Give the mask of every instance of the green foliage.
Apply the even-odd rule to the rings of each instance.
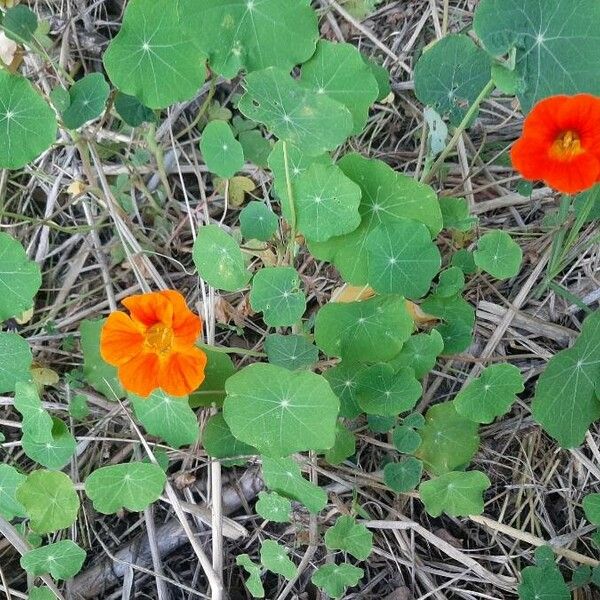
[[[143,425],[147,432],[163,439],[174,448],[190,445],[197,441],[199,434],[199,426],[195,414],[190,408],[187,397],[177,398],[170,396],[158,388],[146,398],[141,398],[133,395],[129,396],[136,416]]]
[[[28,600],[55,600],[56,596],[54,594],[49,588],[45,587],[34,587],[29,590]]]
[[[300,278],[298,272],[293,267],[267,267],[258,271],[253,278],[250,296],[250,303],[253,310],[257,312],[263,312],[263,319],[266,324],[272,327],[288,326],[296,323],[300,320],[306,309],[306,298],[300,287]]]
[[[265,592],[261,580],[261,568],[253,562],[247,554],[241,554],[236,557],[236,564],[243,567],[246,572],[249,576],[245,582],[246,587],[253,597],[258,598],[263,598]]]
[[[357,523],[353,517],[348,515],[342,515],[337,519],[335,524],[327,530],[324,537],[327,548],[331,550],[341,550],[348,553],[358,560],[366,560],[371,554],[373,547],[373,535],[364,525]]]
[[[263,123],[281,140],[297,146],[310,155],[316,156],[341,144],[351,132],[353,125],[352,116],[345,106],[323,94],[320,95],[303,87],[285,71],[275,68],[271,68],[251,73],[246,77],[246,92],[239,101],[239,109],[248,118]]]
[[[465,279],[463,271],[457,267],[453,266],[440,273],[436,290],[436,295],[444,297],[451,297],[461,293],[463,290],[465,283]]]
[[[351,419],[357,417],[362,411],[358,403],[356,395],[358,388],[358,379],[364,367],[353,363],[343,361],[336,366],[325,371],[324,375],[340,402],[340,416]]]
[[[570,600],[571,594],[558,568],[554,563],[552,550],[547,547],[541,547],[536,550],[536,566],[530,566],[525,568],[521,573],[522,581],[518,588],[519,600]]]
[[[32,41],[38,25],[37,15],[23,4],[10,7],[3,16],[2,25],[5,34],[8,38],[20,43],[28,43]]]
[[[205,379],[201,387],[190,395],[189,402],[191,407],[194,408],[201,406],[222,405],[226,395],[225,390],[225,382],[229,377],[235,373],[235,367],[230,357],[227,353],[205,345],[199,345],[207,356],[207,364],[205,370]]]
[[[405,458],[399,462],[389,463],[385,465],[383,473],[384,483],[391,489],[397,493],[406,493],[415,489],[421,480],[423,468],[423,462],[411,456]]]
[[[77,421],[82,421],[86,419],[90,412],[86,397],[82,394],[76,394],[70,398],[69,405],[69,414]]]
[[[51,419],[52,427],[46,432],[39,432],[39,434],[23,434],[21,442],[26,455],[33,460],[43,466],[49,469],[60,469],[67,465],[75,452],[76,446],[76,441],[65,423],[56,417]]]
[[[309,0],[204,0],[178,0],[182,26],[189,30],[193,38],[208,56],[211,68],[226,78],[233,78],[241,69],[250,72],[273,66],[289,71],[294,65],[305,62],[314,52],[318,36],[316,13],[311,9]]]
[[[80,503],[72,481],[67,475],[58,471],[37,470],[30,473],[25,480],[16,490],[16,499],[24,508],[26,513],[30,520],[30,529],[39,534],[51,533],[70,526],[76,521]]]
[[[473,229],[478,222],[478,218],[469,214],[469,206],[467,200],[463,198],[444,197],[446,198],[440,198],[440,207],[442,215],[444,229],[455,230],[461,232],[467,232]]]
[[[420,435],[413,428],[406,425],[402,425],[395,428],[392,434],[392,440],[395,447],[400,453],[411,454],[417,450],[421,443],[422,439]]]
[[[0,264],[0,322],[9,318],[19,315],[32,307],[34,298],[41,285],[41,275],[39,266],[34,262],[29,260],[25,251],[19,242],[6,233],[0,232],[0,254],[2,258]]]
[[[477,266],[491,275],[499,279],[504,279],[516,276],[520,269],[523,256],[521,248],[517,243],[513,241],[509,234],[503,231],[493,231],[483,235],[479,240],[477,248],[474,252],[474,259]]]
[[[200,275],[210,286],[227,291],[236,291],[244,287],[250,279],[250,274],[246,269],[244,258],[239,246],[233,238],[217,225],[207,225],[200,228],[193,249],[193,259]]]
[[[474,22],[475,31],[489,52],[495,56],[501,56],[515,49],[515,70],[522,82],[519,88],[519,98],[522,108],[526,113],[540,99],[557,94],[575,94],[585,92],[600,95],[600,83],[595,75],[594,62],[600,37],[600,7],[595,0],[576,0],[566,3],[555,0],[546,0],[542,3],[538,0],[482,0],[477,7]]]
[[[390,95],[392,91],[390,81],[390,74],[387,69],[376,62],[374,58],[370,58],[363,55],[363,59],[371,71],[377,82],[378,86],[378,92],[377,101],[382,101]]]
[[[29,382],[31,379],[30,369],[32,362],[32,355],[28,343],[20,336],[14,333],[0,332],[0,356],[2,356],[2,361],[0,364],[0,393],[15,391],[16,387],[19,382]]]
[[[253,163],[257,166],[264,168],[268,166],[268,158],[272,149],[272,143],[268,140],[264,138],[260,131],[255,130],[241,132],[238,136],[238,139],[243,149],[244,155],[247,160]]]
[[[163,491],[166,481],[165,473],[159,466],[149,463],[139,462],[102,467],[92,472],[85,480],[85,491],[88,497],[92,500],[95,510],[103,514],[113,514],[124,508],[130,511],[141,511],[159,498]]]
[[[329,303],[322,307],[317,314],[315,325],[315,340],[320,349],[330,356],[339,356],[350,362],[367,362],[388,361],[395,357],[400,351],[404,342],[409,339],[413,326],[413,321],[407,310],[404,299],[397,297],[376,297],[365,301],[345,303]]]
[[[43,407],[35,384],[20,381],[16,383],[15,390],[14,407],[22,416],[22,431],[23,435],[44,441],[51,439],[53,424],[52,418]]]
[[[57,131],[57,125],[54,113],[50,107],[27,80],[17,75],[11,75],[5,70],[0,70],[0,168],[17,169],[22,167],[36,158],[54,143]]]
[[[477,267],[474,260],[473,253],[465,249],[461,249],[456,252],[452,255],[451,264],[461,269],[464,274],[471,274],[477,272]]]
[[[600,401],[598,400],[600,376],[600,311],[596,311],[584,321],[581,333],[573,346],[556,354],[549,362],[537,382],[532,408],[534,419],[563,447],[568,448],[580,445],[590,424],[600,417]]]
[[[420,496],[428,513],[434,517],[440,516],[442,512],[455,517],[481,514],[484,508],[483,495],[484,491],[490,487],[491,483],[489,479],[484,473],[477,471],[453,471],[444,474],[437,478],[422,483],[419,488]]]
[[[421,333],[411,336],[404,344],[399,354],[395,357],[391,363],[394,368],[409,367],[413,368],[416,379],[422,379],[435,365],[437,358],[444,350],[444,342],[442,337],[438,331],[434,329],[429,333]]]
[[[134,96],[118,92],[115,97],[114,104],[116,110],[125,123],[132,127],[137,127],[146,122],[151,123],[157,120],[153,111],[144,105]]]
[[[255,506],[256,512],[266,520],[272,521],[278,523],[285,523],[290,521],[290,516],[292,509],[291,503],[289,499],[282,496],[275,492],[260,492],[258,501]]]
[[[131,0],[127,5],[120,31],[109,45],[103,57],[104,66],[111,81],[119,91],[137,98],[144,105],[153,109],[164,108],[174,103],[191,99],[205,80],[204,55],[197,47],[192,37],[180,26],[177,4],[170,0]]]
[[[367,419],[368,429],[374,433],[387,433],[396,425],[397,419],[397,415],[391,416],[383,416],[372,414],[368,414]]]
[[[416,64],[414,74],[416,95],[423,104],[431,106],[442,115],[449,115],[451,123],[458,125],[490,79],[491,61],[486,52],[482,50],[466,35],[447,35],[425,52]]]
[[[101,115],[105,107],[110,92],[110,88],[104,77],[101,73],[92,73],[75,82],[69,90],[69,105],[62,113],[62,119],[65,126],[70,129],[76,129],[88,122],[95,119]]]
[[[289,580],[295,577],[297,573],[297,567],[289,558],[285,548],[273,540],[264,540],[261,545],[260,553],[262,565],[268,570],[280,575]]]
[[[314,365],[318,359],[318,348],[313,344],[309,342],[305,336],[292,334],[288,335],[272,334],[266,337],[264,345],[264,349],[270,363],[274,365],[286,368],[293,371],[297,370],[308,369]]]
[[[516,395],[524,390],[523,377],[516,366],[508,364],[500,364],[487,367],[478,378],[472,381],[458,393],[454,401],[455,410],[463,416],[477,423],[491,423],[494,419],[507,413],[512,405],[517,400]]]
[[[9,521],[16,517],[26,517],[25,508],[16,498],[16,489],[26,480],[26,476],[20,473],[14,468],[6,464],[0,464],[0,515]]]
[[[228,379],[226,383],[227,397],[224,404],[223,415],[233,434],[238,440],[254,446],[261,452],[273,456],[285,456],[298,451],[327,449],[334,445],[336,421],[339,409],[339,403],[326,380],[322,376],[309,372],[292,372],[284,368],[264,363],[256,363],[246,367]]]
[[[222,414],[218,413],[210,417],[206,424],[203,432],[202,441],[203,446],[209,456],[220,459],[254,455],[258,453],[255,448],[236,439],[233,435]]]
[[[244,166],[244,153],[241,145],[234,137],[230,125],[224,121],[215,120],[208,123],[203,131],[200,143],[200,147],[203,158],[210,172],[214,173],[223,178],[229,179]]]
[[[593,493],[586,496],[583,501],[583,508],[587,519],[592,523],[596,525],[600,525],[600,494],[596,493]]]
[[[420,429],[422,443],[415,455],[422,460],[426,469],[432,474],[439,475],[466,467],[477,451],[479,446],[478,425],[458,413],[453,402],[446,402],[432,406],[427,412],[425,425]]]
[[[340,598],[345,592],[348,587],[356,586],[362,578],[364,574],[363,570],[348,563],[340,564],[327,564],[320,567],[316,570],[311,578],[312,583],[323,590],[330,596],[334,598]]]
[[[271,239],[277,231],[278,225],[278,220],[277,216],[264,202],[256,201],[250,201],[242,210],[239,217],[240,221],[240,226],[242,234],[245,239],[255,239],[261,241],[267,241]]]
[[[20,564],[30,575],[37,576],[48,573],[55,579],[67,580],[77,574],[80,570],[86,558],[86,552],[71,540],[63,540],[58,542],[49,544],[36,549],[30,550],[21,557]]]
[[[327,495],[325,490],[303,478],[299,466],[292,458],[271,458],[267,456],[262,456],[263,476],[266,487],[270,490],[301,503],[312,513],[319,513],[327,505]]]
[[[336,430],[336,434],[334,446],[325,452],[325,458],[328,463],[334,465],[340,464],[346,459],[354,455],[356,451],[356,438],[354,434],[345,427],[342,423],[338,422]]]

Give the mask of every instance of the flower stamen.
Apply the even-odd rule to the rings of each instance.
[[[562,160],[568,160],[584,152],[582,147],[580,138],[577,132],[571,130],[567,130],[560,133],[551,146],[551,153],[553,157]]]
[[[174,338],[172,329],[161,323],[157,323],[149,328],[146,332],[145,337],[145,342],[147,349],[160,355],[165,355],[171,352]]]

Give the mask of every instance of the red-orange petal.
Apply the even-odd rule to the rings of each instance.
[[[173,315],[172,326],[178,347],[194,345],[200,334],[202,329],[202,322],[201,318],[192,312],[188,307],[184,297],[178,292],[174,290],[164,290],[159,293],[167,298],[171,303],[173,307]]]
[[[129,311],[133,320],[138,322],[147,328],[160,322],[169,327],[172,325],[173,313],[173,306],[169,299],[159,292],[148,293],[130,296],[122,300],[122,303]]]
[[[185,396],[196,390],[204,380],[205,376],[204,370],[206,365],[207,359],[206,354],[196,347],[192,347],[186,351],[172,353],[161,365],[158,378],[161,389],[170,395],[177,396]]]
[[[590,153],[584,153],[567,162],[555,161],[550,161],[542,179],[551,187],[560,192],[567,194],[575,194],[588,189],[592,187],[600,177],[600,160]]]
[[[108,363],[114,366],[119,366],[126,363],[142,352],[144,342],[144,338],[139,327],[132,320],[129,316],[122,312],[118,311],[109,315],[101,331],[100,342],[100,352],[103,359]]]
[[[154,390],[159,387],[159,381],[160,361],[158,356],[153,353],[142,353],[120,367],[117,374],[124,389],[139,396],[146,397]]]

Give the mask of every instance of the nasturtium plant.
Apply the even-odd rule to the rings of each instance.
[[[70,540],[62,540],[29,551],[23,555],[20,561],[21,566],[32,576],[37,576],[49,573],[55,579],[67,580],[77,574],[80,570],[86,558],[86,552],[74,542]]]
[[[24,507],[26,514],[29,518],[30,527],[35,533],[42,534],[51,533],[71,526],[76,520],[80,502],[72,481],[67,475],[59,471],[35,470],[30,473],[16,491],[16,500]]]
[[[230,178],[244,166],[244,154],[242,146],[234,137],[230,126],[226,121],[214,120],[207,124],[202,134],[200,145],[202,156],[210,172],[226,179]]]
[[[462,292],[465,284],[465,279],[463,271],[459,268],[455,266],[451,266],[439,274],[438,281],[436,288],[436,295],[444,297],[452,297]]]
[[[429,334],[425,333],[421,333],[411,336],[404,344],[400,352],[390,363],[394,368],[409,367],[413,369],[417,379],[421,379],[432,370],[435,365],[437,358],[444,350],[444,342],[442,336],[435,328]]]
[[[195,42],[208,55],[211,68],[226,78],[233,78],[241,69],[250,72],[273,66],[289,70],[296,64],[305,62],[314,52],[318,36],[317,17],[308,0],[179,0],[178,5],[182,26],[188,30]]]
[[[18,169],[35,159],[52,145],[56,139],[57,123],[54,113],[46,102],[27,80],[20,76],[11,74],[5,70],[0,70],[0,168]]]
[[[474,216],[470,215],[469,206],[467,200],[463,198],[446,197],[440,198],[439,202],[443,220],[444,229],[455,230],[461,232],[467,232],[473,229],[478,222],[478,218]]]
[[[0,231],[0,322],[20,314],[32,307],[34,298],[41,285],[41,275],[39,266],[34,262],[29,260],[25,251],[19,242],[6,233]]]
[[[343,361],[335,366],[325,371],[324,375],[340,402],[340,416],[351,419],[357,417],[362,411],[357,401],[358,381],[359,377],[365,367],[355,363]]]
[[[126,124],[132,127],[137,127],[146,122],[153,123],[156,119],[154,112],[143,104],[134,96],[119,92],[115,95],[114,102],[114,106],[117,112]]]
[[[476,249],[473,254],[476,266],[498,279],[504,279],[516,276],[520,269],[523,256],[520,246],[511,238],[509,234],[503,231],[494,231],[484,234],[480,239]]]
[[[95,510],[104,514],[113,514],[122,509],[126,509],[130,511],[142,511],[159,498],[163,491],[166,481],[165,473],[159,466],[149,463],[136,462],[102,467],[92,472],[85,480],[85,493],[92,500]]]
[[[338,465],[348,458],[354,455],[356,451],[356,436],[350,431],[340,422],[337,423],[336,434],[334,445],[324,453],[325,459],[330,465]]]
[[[389,488],[398,493],[406,493],[415,489],[421,480],[423,468],[423,463],[419,460],[409,455],[398,462],[393,462],[387,463],[384,467],[383,474],[384,482]]]
[[[245,239],[255,239],[261,241],[267,241],[271,239],[277,230],[279,222],[277,216],[264,202],[256,201],[251,201],[244,207],[240,213],[240,227],[242,234]]]
[[[221,350],[205,345],[199,345],[207,357],[207,364],[205,368],[205,379],[200,388],[191,394],[189,398],[189,403],[192,408],[196,408],[200,406],[222,405],[226,395],[225,390],[225,383],[228,378],[235,373],[235,367],[229,354]]]
[[[51,419],[52,425],[50,429],[48,437],[38,437],[37,435],[24,433],[21,440],[24,452],[30,458],[41,465],[49,469],[60,469],[69,463],[76,449],[76,440],[63,421],[55,417]]]
[[[411,454],[420,446],[422,439],[419,433],[413,428],[404,424],[395,428],[392,433],[392,441],[394,446],[400,453]]]
[[[265,138],[259,130],[251,130],[249,131],[244,131],[238,134],[238,140],[242,147],[245,159],[258,166],[264,168],[268,167],[268,158],[272,149],[272,142]]]
[[[8,38],[18,42],[27,44],[33,40],[38,24],[37,17],[33,11],[23,4],[14,6],[9,5],[10,7],[3,16],[2,24],[2,28]]]
[[[372,552],[373,546],[373,535],[363,524],[357,523],[354,517],[347,515],[341,515],[336,521],[334,525],[327,530],[324,537],[325,543],[328,549],[333,550],[341,550],[349,554],[358,560],[366,560]]]
[[[593,493],[587,495],[583,500],[583,507],[585,514],[586,518],[592,523],[596,525],[600,525],[600,493]]]
[[[202,437],[202,445],[209,456],[220,459],[233,458],[253,455],[258,453],[256,448],[242,442],[235,438],[221,413],[217,413],[209,418],[205,426]]]
[[[265,519],[271,521],[279,523],[284,523],[289,522],[292,509],[291,501],[287,498],[275,492],[260,492],[258,501],[255,506],[256,512]]]
[[[53,591],[46,587],[34,587],[29,590],[28,600],[54,600],[56,597]]]
[[[34,383],[19,381],[15,386],[14,408],[22,415],[22,431],[25,436],[42,441],[47,441],[52,439],[53,420],[47,411],[43,407],[37,389]]]
[[[311,579],[312,583],[318,587],[323,589],[326,593],[334,598],[340,598],[345,592],[348,587],[353,587],[357,585],[364,575],[364,571],[360,568],[348,563],[337,564],[327,564],[320,567],[316,570]]]
[[[110,92],[110,88],[104,77],[101,73],[92,73],[75,82],[69,90],[69,105],[62,113],[62,119],[65,126],[70,129],[76,129],[82,126],[89,121],[95,119],[101,115],[105,107]]]
[[[293,372],[278,366],[262,363],[256,363],[245,367],[226,381],[227,396],[223,409],[223,415],[233,434],[239,440],[255,447],[264,454],[275,456],[285,456],[298,451],[326,449],[334,445],[336,421],[339,409],[339,402],[328,383],[321,375],[305,371]]]
[[[204,53],[198,48],[193,37],[180,25],[177,3],[170,0],[133,0],[127,4],[120,31],[109,45],[103,57],[104,66],[112,83],[119,91],[137,98],[144,105],[153,109],[164,108],[175,102],[188,100],[196,94],[205,79]]]
[[[251,275],[246,269],[244,257],[238,243],[218,225],[207,225],[200,228],[193,249],[193,259],[200,275],[210,286],[227,291],[236,291],[244,287],[248,282]]]
[[[300,277],[297,271],[291,267],[267,267],[258,271],[253,278],[250,296],[250,304],[254,311],[263,313],[263,319],[266,324],[272,327],[289,326],[299,322],[306,309],[306,298],[304,293],[300,288]]]
[[[16,489],[26,480],[26,476],[13,467],[7,464],[0,464],[0,515],[9,521],[16,517],[26,517],[25,509],[21,503],[16,499]]]
[[[31,351],[28,344],[22,337],[15,333],[4,332],[0,332],[0,356],[4,357],[0,365],[0,393],[9,392],[13,392],[19,382],[29,382],[31,379],[30,368],[33,360]]]
[[[483,493],[490,487],[491,483],[487,475],[479,471],[451,471],[431,480],[423,482],[419,487],[419,493],[427,511],[433,517],[440,516],[443,512],[451,516],[464,516],[481,514],[484,508]]]
[[[248,554],[241,554],[236,557],[236,564],[243,567],[248,575],[248,577],[245,582],[246,587],[253,597],[258,598],[263,598],[265,593],[261,578],[261,568],[251,560]]]
[[[269,363],[275,365],[283,367],[293,371],[304,369],[308,369],[317,362],[319,353],[318,348],[313,344],[303,335],[294,335],[270,334],[265,340],[265,350]]]
[[[425,51],[415,66],[414,76],[416,96],[426,105],[432,106],[439,114],[450,116],[451,124],[458,125],[484,88],[490,79],[491,60],[487,53],[476,45],[467,35],[447,35]]]
[[[552,550],[546,546],[542,546],[535,551],[536,565],[527,567],[522,571],[521,576],[522,581],[518,588],[519,600],[568,600],[572,597],[568,587],[560,571],[554,562],[554,558]]]
[[[289,580],[296,576],[297,570],[296,565],[289,559],[287,549],[273,540],[264,540],[261,545],[260,554],[263,567],[272,572],[280,575]]]
[[[478,378],[472,381],[458,393],[454,400],[454,407],[459,414],[475,422],[487,424],[491,423],[494,419],[507,413],[512,405],[516,400],[516,395],[524,390],[523,378],[518,368],[509,364],[499,364],[487,367]]]

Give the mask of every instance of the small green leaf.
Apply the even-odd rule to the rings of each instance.
[[[18,382],[15,387],[14,407],[22,416],[22,431],[24,436],[43,442],[52,440],[52,436],[53,422],[51,417],[43,407],[36,386],[32,383]]]
[[[180,26],[177,3],[167,0],[131,0],[127,5],[119,33],[112,39],[103,57],[104,66],[113,85],[123,93],[136,97],[144,105],[153,109],[164,108],[175,102],[189,100],[195,95],[205,79],[204,55],[199,50],[192,37]]]
[[[285,71],[275,68],[269,68],[264,70],[251,73],[246,77],[246,92],[239,101],[239,109],[246,117],[265,124],[278,138],[298,147],[308,154],[316,156],[334,148],[343,143],[352,130],[353,126],[352,116],[345,106],[325,95],[320,95],[304,88]]]
[[[68,129],[76,129],[82,126],[86,123],[99,117],[104,110],[110,92],[110,88],[104,77],[101,73],[92,73],[75,82],[69,90],[70,102],[69,106],[63,111],[62,116],[63,122]]]
[[[239,132],[238,139],[242,147],[245,158],[257,166],[264,168],[268,167],[268,158],[272,149],[272,143],[263,136],[260,131],[255,130]]]
[[[443,297],[450,297],[455,296],[463,291],[465,283],[464,273],[460,268],[453,266],[439,273],[438,284],[436,288],[436,295]]]
[[[411,427],[404,425],[402,425],[395,428],[392,435],[392,440],[395,447],[400,453],[411,454],[420,446],[422,439],[420,435]]]
[[[90,412],[89,407],[87,403],[87,398],[82,394],[75,394],[70,398],[69,403],[69,414],[77,421],[81,421],[85,420],[88,416]]]
[[[258,501],[255,506],[256,511],[263,519],[279,523],[285,523],[290,521],[290,516],[292,509],[291,503],[289,499],[282,496],[275,492],[260,492]]]
[[[363,570],[348,563],[340,564],[327,564],[322,566],[317,569],[311,578],[312,583],[323,590],[330,596],[334,598],[340,598],[345,592],[348,587],[355,587],[362,578],[364,574]]]
[[[132,127],[137,127],[146,122],[151,123],[156,122],[156,117],[153,111],[143,104],[134,96],[118,92],[115,97],[114,104],[116,110],[125,123]]]
[[[28,382],[32,379],[30,370],[32,362],[32,355],[28,344],[22,337],[15,333],[0,332],[0,356],[2,356],[2,361],[0,364],[0,393],[15,391],[16,387],[19,382]]]
[[[454,401],[456,411],[463,416],[475,422],[487,424],[492,422],[495,418],[506,414],[516,399],[516,395],[524,390],[523,376],[518,368],[509,364],[500,364],[487,367],[478,378],[471,382],[459,392]]]
[[[410,337],[413,327],[413,321],[407,310],[405,300],[399,297],[376,297],[365,301],[345,303],[330,303],[321,308],[317,314],[315,325],[315,341],[322,351],[330,356],[340,356],[349,362],[367,362],[388,361],[395,357],[400,351],[404,342]]]
[[[309,372],[292,372],[281,367],[263,363],[256,363],[246,367],[228,379],[226,384],[227,396],[224,404],[223,415],[234,436],[241,441],[256,447],[260,452],[274,456],[285,456],[294,452],[326,449],[333,446],[335,439],[335,427],[340,404],[326,380],[322,376]]]
[[[519,600],[571,600],[571,594],[560,571],[554,563],[554,558],[552,550],[547,547],[542,547],[537,549],[535,554],[537,566],[528,566],[521,572],[522,582],[518,588]]]
[[[443,512],[453,517],[475,515],[481,514],[484,509],[483,493],[491,486],[490,480],[484,473],[477,471],[460,472],[447,472],[437,478],[422,483],[419,488],[420,496],[428,513],[434,517],[440,516]]]
[[[339,517],[334,525],[327,530],[324,537],[327,548],[331,550],[341,550],[348,553],[358,560],[366,560],[371,554],[373,547],[373,535],[364,525],[357,523],[353,517],[348,515],[344,515]]]
[[[369,430],[375,433],[387,433],[396,425],[397,419],[397,415],[391,416],[382,416],[373,414],[369,414],[367,417],[367,423]]]
[[[149,434],[161,437],[173,448],[190,445],[197,441],[199,434],[199,426],[195,414],[190,408],[187,397],[181,398],[171,397],[158,388],[146,398],[142,398],[132,395],[130,397],[136,416]]]
[[[254,277],[250,297],[251,308],[257,312],[263,312],[263,319],[268,326],[275,327],[293,325],[300,320],[306,309],[306,299],[304,294],[300,289],[300,278],[296,270],[291,267],[267,267],[258,271]]]
[[[236,557],[236,564],[243,567],[246,572],[249,576],[245,582],[246,587],[253,597],[262,598],[264,597],[264,589],[261,580],[261,568],[253,562],[247,554],[241,554]]]
[[[430,334],[420,333],[412,336],[406,341],[398,355],[390,363],[396,370],[402,367],[411,367],[415,372],[415,378],[421,379],[432,370],[435,365],[438,356],[443,352],[444,348],[443,338],[437,330],[433,329]]]
[[[34,262],[29,260],[25,251],[19,242],[6,233],[0,232],[0,255],[2,259],[0,265],[0,322],[12,317],[19,315],[33,306],[33,299],[41,286],[41,275],[39,266]]]
[[[55,600],[56,596],[49,588],[45,587],[34,587],[29,590],[28,600]]]
[[[378,92],[377,101],[382,101],[390,95],[392,91],[390,81],[390,74],[388,69],[377,63],[374,58],[363,56],[362,57],[376,80],[378,85]]]
[[[27,43],[32,41],[38,26],[38,20],[36,14],[23,4],[10,7],[4,15],[2,22],[2,27],[5,33],[8,38],[20,43]]]
[[[210,286],[227,291],[236,291],[244,287],[250,279],[250,274],[246,269],[244,258],[239,246],[233,238],[217,225],[207,225],[200,228],[193,249],[193,259],[200,275]]]
[[[491,76],[496,87],[505,94],[513,96],[524,92],[524,83],[519,74],[514,70],[512,70],[499,63],[493,63],[491,70]]]
[[[475,319],[475,312],[472,306],[459,295],[447,297],[443,297],[438,294],[433,294],[422,301],[421,308],[424,312],[440,318],[444,322],[436,327],[437,331],[441,334],[444,342],[444,354],[452,354],[459,353],[467,349],[472,342],[472,336]]]
[[[49,469],[60,469],[69,463],[76,449],[76,441],[65,423],[57,418],[51,418],[52,425],[49,439],[40,439],[37,435],[31,434],[24,434],[21,441],[25,454],[30,458],[41,465]]]
[[[471,274],[477,272],[477,267],[475,263],[473,253],[465,249],[461,249],[456,252],[452,255],[451,264],[459,268],[466,274]]]
[[[426,412],[426,423],[420,431],[422,443],[416,453],[417,458],[423,460],[426,470],[435,475],[440,475],[467,466],[477,451],[479,446],[478,425],[457,412],[453,402],[445,402],[433,406]]]
[[[271,239],[277,231],[278,225],[278,220],[277,216],[264,202],[256,201],[250,201],[242,210],[240,214],[240,226],[242,234],[245,239],[255,239],[261,241],[267,241]]]
[[[26,480],[26,476],[20,473],[14,468],[6,464],[0,464],[0,515],[9,521],[16,517],[26,517],[25,507],[16,499],[16,489]]]
[[[270,490],[302,503],[311,513],[318,513],[327,505],[327,495],[325,490],[303,478],[299,466],[292,458],[273,458],[262,456],[263,476],[266,487]]]
[[[55,579],[67,580],[76,575],[81,569],[86,557],[86,552],[74,542],[70,540],[63,540],[58,542],[49,544],[29,551],[22,556],[20,560],[20,565],[31,575],[35,577],[48,573]]]
[[[242,146],[234,137],[231,128],[227,122],[216,120],[208,123],[203,131],[200,143],[201,152],[209,171],[216,174],[220,177],[227,179],[231,178],[236,172],[240,171],[244,164],[244,155]]]
[[[356,438],[354,434],[345,427],[342,423],[338,422],[336,430],[336,436],[334,446],[325,452],[325,460],[332,465],[336,465],[340,464],[346,459],[354,455],[356,451]]]
[[[423,468],[423,463],[419,460],[413,457],[407,457],[399,462],[389,463],[385,465],[383,475],[385,484],[391,489],[397,493],[406,493],[415,489],[421,480]]]
[[[297,567],[289,558],[287,554],[286,548],[282,546],[273,540],[264,540],[261,545],[260,554],[261,558],[261,562],[264,568],[272,572],[283,576],[285,579],[290,580],[296,576],[297,572]]]
[[[221,459],[256,455],[258,452],[255,448],[236,439],[233,435],[222,414],[218,413],[210,417],[206,424],[203,432],[202,441],[203,446],[208,455],[214,458]]]
[[[311,343],[303,335],[291,335],[271,334],[266,337],[264,345],[264,349],[267,355],[269,363],[294,371],[296,370],[309,369],[317,362],[319,353],[317,347]]]
[[[592,493],[587,495],[586,495],[583,501],[583,507],[586,517],[589,521],[595,525],[600,525],[600,493]]]
[[[123,508],[135,512],[142,511],[161,496],[166,482],[166,476],[162,469],[154,464],[137,462],[137,463],[119,464],[100,468],[92,472],[85,480],[85,491],[88,497],[92,500],[95,510],[103,514],[114,514]]]
[[[523,256],[522,250],[517,243],[513,241],[509,234],[503,231],[493,231],[483,235],[479,240],[477,248],[473,254],[476,265],[483,270],[498,279],[504,279],[516,276],[520,269]]]
[[[478,218],[474,216],[470,216],[469,207],[467,200],[463,198],[444,197],[439,200],[443,221],[444,229],[460,231],[461,232],[467,232],[473,229],[478,224]]]
[[[422,414],[418,413],[419,412],[414,412],[404,418],[402,422],[404,426],[405,426],[421,430],[420,429],[425,425],[425,419]]]
[[[225,383],[228,378],[235,373],[235,367],[230,357],[227,353],[206,345],[200,344],[200,348],[204,351],[207,356],[207,364],[205,370],[205,379],[200,388],[191,394],[189,399],[190,407],[195,408],[202,406],[210,407],[211,405],[222,406],[224,400],[226,395],[225,390]]]
[[[24,506],[26,514],[30,519],[30,527],[35,533],[44,534],[54,532],[68,527],[76,521],[80,503],[72,481],[68,476],[58,471],[37,470],[29,474],[26,479],[16,490],[16,499]]]
[[[340,402],[340,416],[351,419],[356,417],[363,412],[358,403],[356,395],[358,388],[358,379],[364,368],[363,366],[343,361],[336,366],[324,372],[324,376],[330,384],[332,389],[337,396]]]

